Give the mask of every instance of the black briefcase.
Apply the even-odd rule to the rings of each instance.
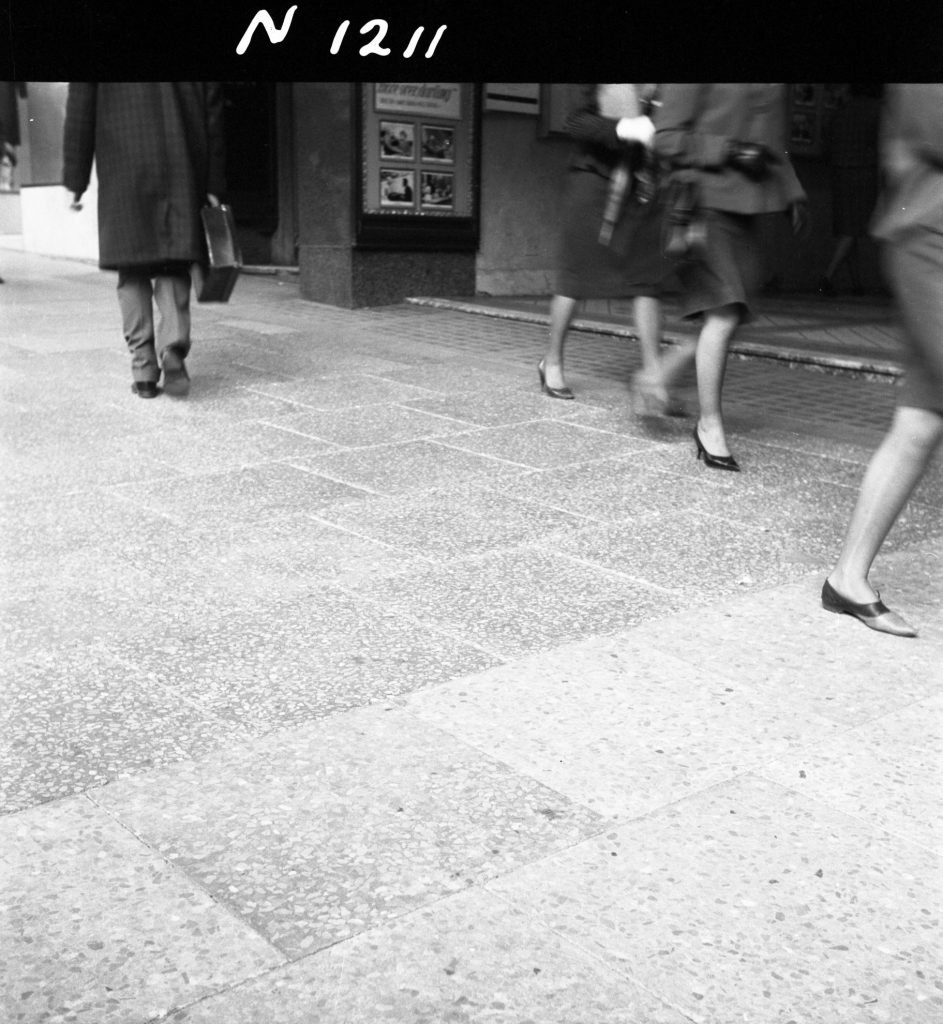
[[[206,206],[201,211],[208,256],[206,265],[195,264],[193,270],[193,277],[196,296],[199,302],[228,302],[243,264],[236,234],[235,223],[231,207],[225,204],[216,206]]]

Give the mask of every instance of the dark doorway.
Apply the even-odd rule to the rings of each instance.
[[[223,82],[225,111],[226,171],[229,199],[235,216],[244,263],[252,265],[272,264],[272,237],[278,226],[278,167],[276,113],[276,87],[274,82]]]

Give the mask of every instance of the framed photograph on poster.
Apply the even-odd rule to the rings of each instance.
[[[450,163],[454,163],[454,129],[450,127],[434,125],[423,125],[421,131],[421,155],[423,162]]]
[[[825,110],[825,89],[822,83],[800,83],[789,86],[788,143],[790,155],[811,158],[820,158],[823,153],[823,142]]]
[[[412,169],[398,168],[380,168],[379,180],[380,192],[380,207],[396,208],[414,208],[415,190],[415,173]]]
[[[826,83],[823,87],[823,105],[825,109],[830,111],[838,108],[843,101],[847,93],[848,85],[841,83]]]
[[[454,177],[452,173],[433,172],[423,171],[421,175],[421,206],[425,208],[429,207],[442,210],[451,210],[453,205]]]
[[[380,159],[394,159],[413,160],[415,153],[415,125],[411,123],[387,121],[380,120],[379,124],[380,140]]]
[[[356,181],[355,243],[358,248],[475,251],[479,237],[481,86],[475,83],[352,83],[355,98],[356,138],[360,151],[361,169]]]
[[[799,83],[791,86],[793,104],[797,107],[812,107],[816,106],[817,100],[817,86],[814,84]]]

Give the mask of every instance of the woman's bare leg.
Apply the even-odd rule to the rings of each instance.
[[[872,457],[864,476],[856,505],[851,517],[839,560],[827,579],[842,596],[856,603],[872,603],[876,595],[868,580],[871,566],[887,535],[920,481],[943,438],[943,414],[913,407],[899,407],[889,430]]]
[[[550,309],[550,320],[548,344],[543,360],[546,382],[549,387],[556,389],[562,389],[566,387],[564,375],[564,351],[566,337],[576,309],[577,299],[556,294],[551,300]]]
[[[664,319],[661,301],[653,296],[636,296],[633,301],[633,311],[635,327],[638,335],[642,365],[642,372],[647,379],[660,382],[661,378],[661,340]]]
[[[722,456],[730,456],[724,428],[722,408],[722,392],[729,342],[739,324],[741,315],[739,306],[732,304],[707,311],[697,342],[695,360],[700,413],[697,428],[703,444],[711,454]]]

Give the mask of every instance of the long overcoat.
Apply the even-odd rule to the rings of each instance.
[[[69,83],[64,134],[64,186],[79,195],[87,188],[94,158],[98,177],[99,264],[104,268],[135,267],[175,261],[193,262],[205,259],[205,243],[199,214],[208,192],[219,194],[225,190],[224,173],[223,106],[220,83],[181,82]]]

